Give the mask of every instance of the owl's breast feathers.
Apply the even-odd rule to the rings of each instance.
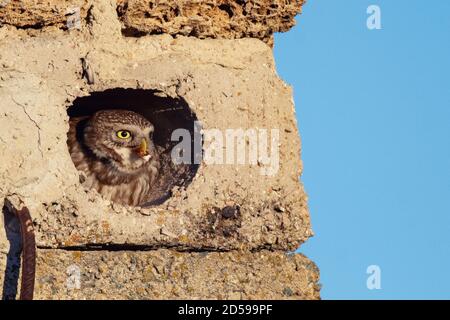
[[[70,127],[68,135],[68,141],[69,151],[73,162],[78,170],[84,172],[87,180],[83,183],[85,187],[95,189],[106,198],[112,201],[125,205],[135,206],[147,202],[151,195],[152,187],[157,180],[160,166],[157,151],[153,154],[149,161],[133,173],[126,173],[119,170],[110,160],[98,158],[83,142],[82,129],[89,117],[80,117],[70,119]]]

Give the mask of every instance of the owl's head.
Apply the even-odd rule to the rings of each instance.
[[[102,110],[95,113],[88,122],[84,129],[83,136],[86,145],[99,159],[109,161],[114,167],[120,171],[128,173],[138,170],[146,164],[156,153],[152,138],[154,130],[154,126],[145,118],[139,114],[128,110]]]

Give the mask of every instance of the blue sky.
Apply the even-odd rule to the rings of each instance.
[[[276,35],[274,50],[278,73],[294,90],[297,116],[303,145],[302,156],[304,163],[303,181],[308,192],[312,223],[316,235],[301,247],[300,251],[317,263],[321,271],[322,299],[450,299],[450,18],[450,1],[442,0],[425,1],[413,0],[351,0],[339,1],[309,0],[297,20],[297,25],[289,32]],[[369,30],[366,25],[368,5],[380,6],[382,30]],[[366,285],[368,265],[378,265],[381,270],[381,289],[369,290]]]

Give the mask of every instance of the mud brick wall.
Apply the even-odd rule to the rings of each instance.
[[[288,30],[294,23],[294,16],[301,11],[302,1],[114,1],[108,0],[28,1],[0,0],[0,206],[3,210],[0,232],[0,280],[12,296],[17,261],[18,229],[4,206],[5,199],[29,209],[33,219],[38,249],[36,287],[35,297],[43,299],[66,298],[148,298],[250,298],[319,299],[318,270],[306,257],[291,253],[312,235],[305,191],[299,179],[302,172],[300,144],[291,90],[277,75],[271,47],[273,33]],[[119,102],[131,106],[135,101],[143,115],[154,111],[157,104],[164,123],[180,121],[187,127],[194,126],[194,121],[201,123],[202,130],[238,128],[247,129],[260,128],[277,129],[279,133],[277,171],[272,175],[261,174],[264,165],[241,164],[237,165],[200,163],[188,178],[172,177],[174,181],[165,185],[167,197],[158,205],[129,207],[110,202],[82,185],[83,178],[72,163],[67,146],[68,123],[71,112],[92,112],[94,106]],[[67,287],[72,268],[80,274],[80,287]]]

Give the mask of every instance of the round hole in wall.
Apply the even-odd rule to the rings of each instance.
[[[70,153],[77,169],[81,172],[82,182],[115,202],[128,205],[150,206],[161,204],[171,196],[171,190],[176,186],[185,187],[191,182],[199,167],[195,162],[175,164],[171,156],[173,147],[180,142],[171,139],[174,130],[181,129],[190,133],[190,144],[193,151],[196,116],[182,97],[172,98],[157,90],[131,89],[116,88],[98,92],[93,92],[89,96],[76,98],[69,108],[70,128],[68,135],[68,144]],[[108,142],[107,148],[113,149],[112,159],[102,151],[93,150],[92,142],[87,140],[86,132],[91,130],[93,119],[98,118],[100,114],[113,114],[115,118],[126,121],[130,114],[132,119],[145,118],[154,128],[150,134],[150,146],[145,146],[150,149],[152,143],[157,156],[144,158],[149,162],[156,160],[155,168],[137,172],[133,171],[137,165],[132,168],[129,178],[125,175],[125,181],[121,178],[124,173],[121,169],[117,170],[117,161],[123,162],[125,158],[139,159],[132,151],[141,151],[143,143],[136,142],[132,146],[132,142],[124,148],[115,149],[117,140]],[[112,129],[121,138],[128,139],[128,130],[134,131],[125,125],[123,130],[117,130],[117,124],[115,129],[109,127],[105,130],[111,130],[110,134],[103,137],[99,142],[117,138],[112,135]],[[143,187],[142,184],[149,184],[149,188]],[[137,185],[136,178],[141,180]],[[148,175],[153,176],[149,181]]]

